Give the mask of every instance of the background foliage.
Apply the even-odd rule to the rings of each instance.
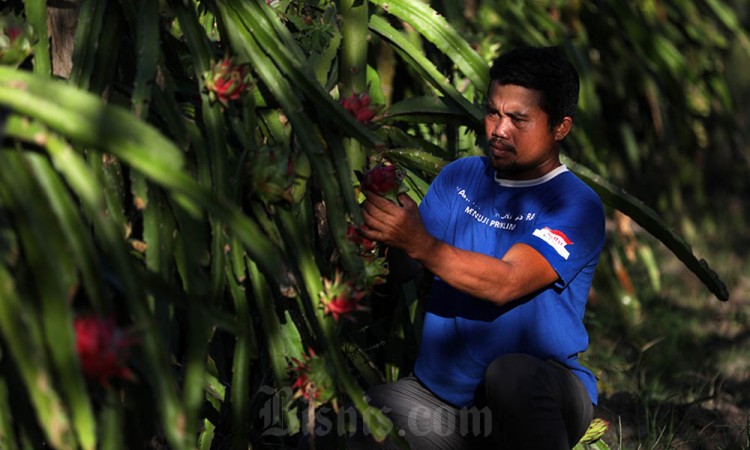
[[[405,171],[410,194],[419,200],[442,165],[456,158],[482,153],[481,110],[489,60],[504,50],[520,44],[561,44],[581,72],[582,92],[577,126],[566,147],[566,162],[599,192],[609,208],[609,238],[592,293],[592,334],[607,343],[605,329],[632,336],[644,322],[644,302],[664,293],[669,261],[676,261],[713,296],[725,300],[730,290],[683,239],[703,245],[732,229],[745,229],[748,187],[747,82],[743,78],[750,54],[743,6],[717,0],[612,2],[419,1],[212,1],[84,0],[60,6],[31,0],[2,4],[4,33],[16,16],[25,24],[24,41],[1,41],[21,56],[0,69],[0,105],[7,111],[0,166],[0,448],[237,448],[296,445],[298,434],[268,433],[269,423],[298,433],[315,401],[283,397],[280,409],[267,409],[273,393],[300,389],[301,366],[310,366],[324,398],[352,403],[363,412],[362,389],[373,383],[392,380],[409,371],[419,339],[421,308],[428,278],[408,283],[377,283],[382,255],[365,254],[347,238],[348,225],[359,223],[357,174],[386,159]],[[84,377],[76,350],[75,319],[88,314],[109,318],[127,337],[129,377],[101,384]],[[334,319],[321,304],[338,274],[359,293],[370,311],[354,313],[355,322]],[[228,58],[242,69],[244,89],[238,99],[220,102],[211,88],[218,62]],[[604,347],[595,347],[585,362],[601,375],[605,395],[613,381]],[[339,100],[368,93],[373,119],[358,121]],[[372,412],[371,423],[386,420]]]

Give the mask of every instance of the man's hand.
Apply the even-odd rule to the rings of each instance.
[[[499,304],[507,303],[548,285],[557,279],[557,274],[544,257],[529,245],[516,244],[500,259],[476,252],[459,249],[440,241],[429,234],[424,226],[416,203],[405,194],[398,195],[399,205],[371,192],[366,192],[363,213],[365,223],[361,232],[368,238],[402,250],[448,284],[467,294]]]
[[[368,238],[382,243],[388,246],[401,249],[411,257],[417,259],[424,252],[429,251],[429,247],[434,244],[435,239],[428,233],[424,226],[416,203],[405,193],[398,196],[399,205],[383,197],[369,191],[365,192],[366,200],[363,205],[362,211],[365,224],[361,232]]]
[[[424,226],[416,203],[405,194],[398,195],[399,205],[371,192],[366,192],[363,213],[365,224],[361,232],[368,238],[402,250],[448,284],[467,294],[499,304],[503,304],[519,298],[554,282],[559,277],[547,260],[536,250],[525,244],[514,244],[501,259],[484,254],[460,249],[440,241],[429,234]]]

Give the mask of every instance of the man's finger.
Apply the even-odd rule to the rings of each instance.
[[[375,225],[373,217],[367,213],[363,213],[363,217],[366,223],[360,226],[360,231],[362,235],[369,239],[374,240],[378,240],[376,236],[380,237],[380,232],[376,229],[367,224]]]
[[[365,204],[362,211],[363,218],[365,222],[365,226],[367,227],[368,231],[372,231],[381,227],[384,222],[377,214],[373,214],[370,210],[370,205]]]
[[[378,194],[371,191],[365,191],[365,196],[368,202],[369,202],[380,209],[386,211],[390,208],[397,206],[390,200]]]
[[[412,205],[416,206],[416,202],[406,193],[400,193],[397,197],[397,199],[402,207],[411,207]]]

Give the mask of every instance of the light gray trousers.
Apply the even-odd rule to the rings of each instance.
[[[371,405],[378,407],[392,420],[400,435],[406,438],[413,449],[440,449],[453,450],[490,448],[497,449],[536,449],[551,450],[572,448],[586,431],[593,417],[593,406],[585,387],[577,377],[562,365],[523,354],[512,354],[497,358],[486,370],[484,382],[477,387],[474,407],[459,408],[443,401],[432,393],[415,377],[409,376],[392,383],[374,386],[367,390]],[[368,434],[360,429],[346,444],[349,449],[384,449],[399,448],[392,442],[376,443]]]

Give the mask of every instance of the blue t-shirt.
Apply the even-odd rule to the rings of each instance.
[[[485,157],[466,157],[448,164],[435,179],[419,207],[424,224],[433,236],[456,247],[502,258],[511,246],[517,243],[527,244],[544,256],[560,277],[555,284],[538,292],[501,306],[459,292],[439,279],[434,280],[425,318],[422,341],[413,373],[436,395],[457,406],[473,405],[475,390],[489,364],[498,356],[511,353],[524,353],[543,359],[553,359],[571,369],[585,384],[593,403],[597,402],[596,380],[592,373],[578,362],[578,354],[588,348],[588,335],[582,321],[594,271],[604,242],[604,212],[600,197],[563,165],[539,179],[519,181],[497,179],[493,167]]]

